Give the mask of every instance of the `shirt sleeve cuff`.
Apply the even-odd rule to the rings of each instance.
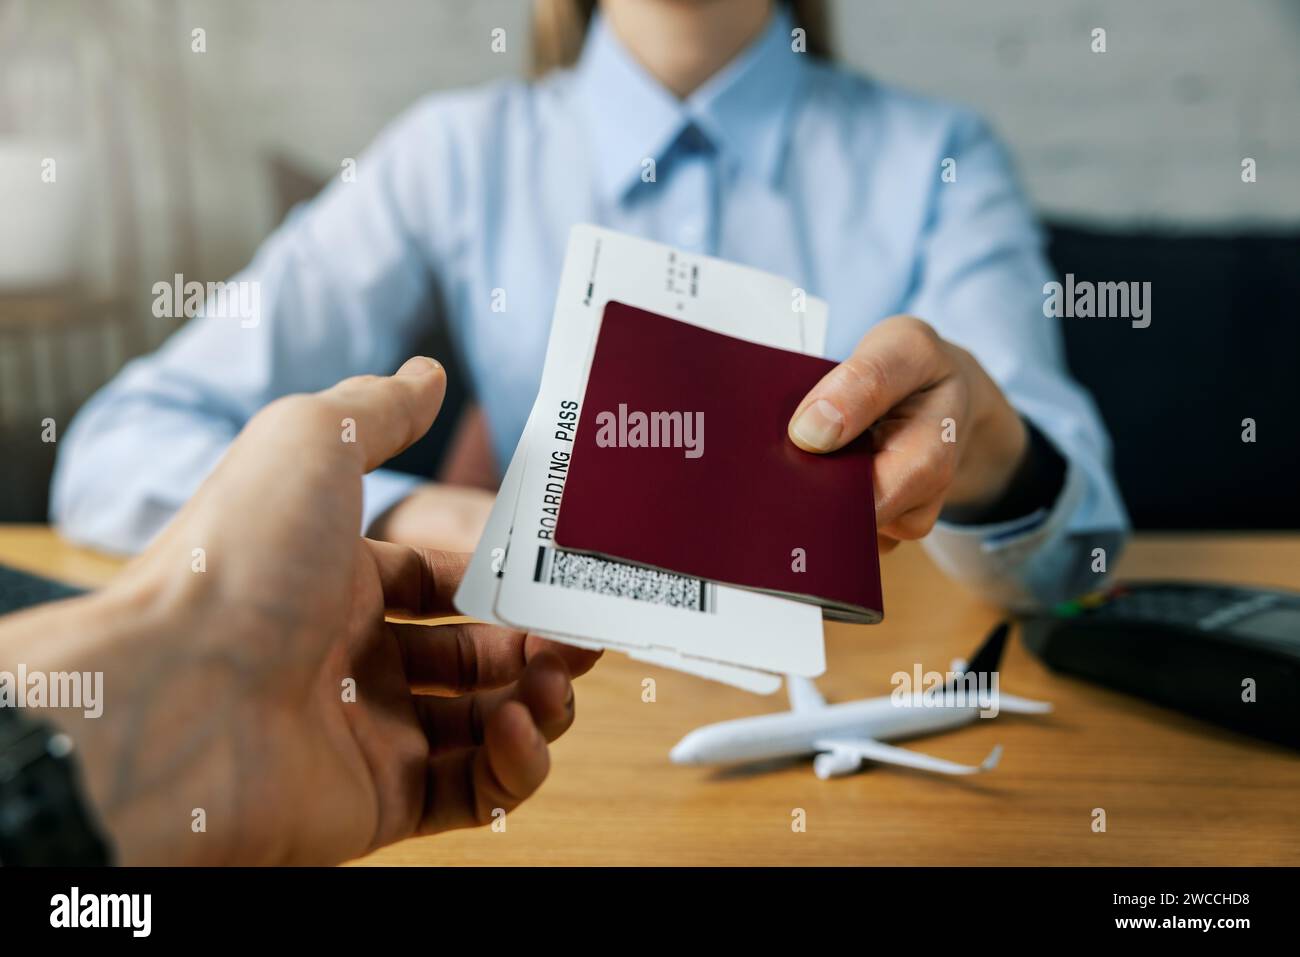
[[[361,535],[368,534],[378,518],[426,481],[417,475],[382,469],[367,474],[363,479],[363,506]]]
[[[1060,493],[1050,508],[1041,508],[1023,518],[972,526],[939,521],[922,543],[935,563],[950,576],[971,586],[995,602],[1012,609],[1027,609],[1041,604],[1042,582],[1077,580],[1076,570],[1062,566],[1078,560],[1075,548],[1061,547],[1069,536],[1071,520],[1083,502],[1087,489],[1087,478],[1076,464],[1070,461]]]

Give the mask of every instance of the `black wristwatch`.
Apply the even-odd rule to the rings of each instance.
[[[46,723],[31,719],[18,708],[0,707],[0,865],[36,866],[47,865],[82,866],[111,865],[111,849],[83,799],[78,765],[71,737]]]

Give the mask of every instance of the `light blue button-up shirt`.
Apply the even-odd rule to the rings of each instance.
[[[278,395],[321,389],[351,374],[392,372],[423,337],[429,321],[446,322],[468,366],[499,462],[509,462],[538,388],[558,277],[570,226],[587,221],[779,273],[830,302],[827,356],[843,360],[873,323],[900,311],[918,315],[976,356],[1017,408],[1049,437],[1070,465],[1056,505],[1010,526],[935,528],[926,545],[943,568],[1004,604],[1023,605],[1090,588],[1122,540],[1126,519],[1108,467],[1108,439],[1092,402],[1065,372],[1059,330],[1043,313],[1043,286],[1050,278],[1037,228],[1002,147],[979,118],[959,108],[893,90],[792,49],[789,14],[779,9],[759,40],[683,102],[676,99],[641,68],[597,15],[578,65],[533,83],[509,82],[427,97],[392,124],[358,161],[355,172],[292,213],[235,281],[256,284],[256,317],[209,306],[152,355],[133,361],[80,412],[61,445],[53,492],[53,513],[65,535],[116,552],[141,549],[202,481],[247,419]],[[381,469],[365,480],[366,524],[410,492],[420,478]]]

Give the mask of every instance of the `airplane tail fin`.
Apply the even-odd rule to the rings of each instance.
[[[989,674],[997,670],[1005,647],[1010,627],[1010,622],[1003,622],[993,629],[968,663],[960,660],[954,661],[951,670],[956,675],[972,675]],[[998,692],[998,710],[1019,714],[1044,714],[1052,711],[1053,707],[1050,703],[1010,695]]]
[[[993,629],[966,665],[964,671],[968,673],[991,673],[997,670],[999,664],[1004,651],[1010,628],[1010,622],[1003,621]]]

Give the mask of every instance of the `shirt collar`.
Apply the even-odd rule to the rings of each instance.
[[[776,183],[789,134],[791,111],[807,54],[791,51],[792,20],[784,5],[780,3],[760,37],[682,102],[649,74],[621,44],[598,12],[594,14],[576,71],[576,82],[591,111],[591,129],[600,188],[609,199],[620,200],[640,181],[645,158],[661,160],[686,125],[694,123],[730,161],[769,186]]]

